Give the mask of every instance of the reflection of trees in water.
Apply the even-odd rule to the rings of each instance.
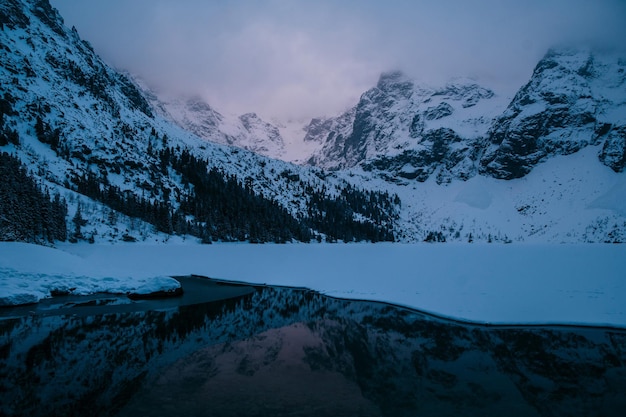
[[[194,387],[212,387],[213,403],[220,403],[217,393],[234,400],[234,390],[226,391],[228,374],[241,385],[280,387],[285,392],[297,392],[295,385],[284,386],[289,374],[321,391],[330,386],[359,406],[363,414],[404,415],[436,415],[447,414],[479,415],[500,413],[526,415],[618,415],[626,404],[621,395],[626,389],[626,332],[604,329],[489,327],[453,323],[382,304],[331,299],[310,291],[264,288],[244,298],[184,307],[175,310],[79,317],[30,317],[0,321],[0,415],[40,415],[71,414],[112,415],[123,409],[127,414],[149,400],[157,411],[162,398],[155,382],[178,369],[194,370]],[[194,391],[189,389],[177,394],[193,401]],[[310,392],[301,401],[317,401]],[[161,385],[161,389],[173,392],[173,386]],[[299,404],[293,397],[284,404]],[[327,402],[334,405],[332,395],[327,395]],[[248,403],[239,398],[241,408]],[[235,407],[232,401],[223,403]]]

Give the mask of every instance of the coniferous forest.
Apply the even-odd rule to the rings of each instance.
[[[56,194],[52,197],[46,189],[38,185],[25,166],[15,157],[5,152],[1,152],[0,160],[0,241],[52,242],[56,241],[65,241],[67,237],[67,227],[66,223],[67,207],[66,201]]]
[[[104,203],[113,209],[129,216],[139,218],[154,225],[159,231],[170,234],[187,234],[201,238],[204,243],[215,241],[248,241],[257,243],[270,242],[281,243],[292,241],[308,242],[314,239],[332,241],[393,241],[392,223],[389,214],[397,203],[387,193],[367,192],[348,186],[339,196],[331,197],[324,191],[306,187],[307,193],[310,197],[308,217],[296,218],[277,202],[254,192],[251,182],[244,182],[215,168],[208,169],[208,161],[199,158],[185,149],[166,147],[158,152],[160,168],[164,173],[171,169],[180,175],[187,191],[172,198],[168,189],[161,190],[161,199],[142,197],[128,191],[124,191],[91,171],[81,177],[74,177],[72,181],[77,192]],[[355,213],[374,218],[374,222],[355,220]]]

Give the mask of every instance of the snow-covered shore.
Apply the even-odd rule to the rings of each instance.
[[[112,245],[64,244],[55,249],[16,243],[0,243],[0,300],[16,299],[17,294],[31,294],[35,297],[44,297],[55,280],[82,293],[101,291],[124,292],[140,287],[157,290],[174,284],[167,276],[197,274],[228,280],[305,287],[336,297],[382,301],[411,307],[449,317],[485,323],[564,324],[626,326],[626,245],[425,244],[304,244],[282,245],[218,244],[208,246],[193,244],[124,244]]]
[[[8,306],[35,303],[56,293],[69,293],[79,295],[99,293],[108,293],[142,295],[160,292],[173,293],[180,287],[180,283],[171,277],[160,274],[149,275],[141,274],[120,274],[108,275],[106,265],[98,270],[79,257],[60,250],[31,244],[0,242],[0,306]]]

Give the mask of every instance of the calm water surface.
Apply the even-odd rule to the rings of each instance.
[[[0,311],[0,416],[139,416],[460,416],[623,416],[626,404],[626,330],[564,327],[489,327],[452,322],[413,311],[379,303],[337,300],[304,290],[226,285],[196,278],[184,278],[185,299],[132,303],[120,297],[98,296],[87,299],[60,298],[41,306]]]

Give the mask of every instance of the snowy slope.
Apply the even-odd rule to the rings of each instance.
[[[398,239],[412,240],[419,236],[426,239],[430,233],[439,233],[448,241],[541,242],[564,243],[589,242],[624,242],[626,238],[626,200],[625,195],[626,173],[617,174],[597,161],[599,146],[591,146],[572,155],[554,157],[539,165],[524,177],[505,181],[481,175],[475,176],[466,181],[456,180],[445,186],[440,185],[433,179],[406,185],[396,184],[389,189],[399,195],[403,205],[398,229],[402,231]]]
[[[275,119],[271,123],[278,128],[285,142],[284,153],[281,155],[270,155],[273,157],[300,165],[304,165],[311,156],[322,147],[322,141],[315,141],[307,140],[309,121],[292,119],[284,121]]]
[[[465,181],[456,179],[445,185],[438,184],[435,177],[423,182],[390,182],[383,178],[376,178],[369,172],[357,169],[345,172],[339,170],[336,174],[366,189],[384,189],[399,196],[401,203],[400,217],[397,221],[396,241],[411,242],[424,240],[454,242],[497,242],[514,243],[521,242],[554,243],[601,242],[614,243],[626,241],[626,205],[624,195],[626,180],[626,173],[616,173],[596,160],[600,146],[590,146],[574,154],[550,158],[521,179],[503,180],[481,175],[477,175]]]

